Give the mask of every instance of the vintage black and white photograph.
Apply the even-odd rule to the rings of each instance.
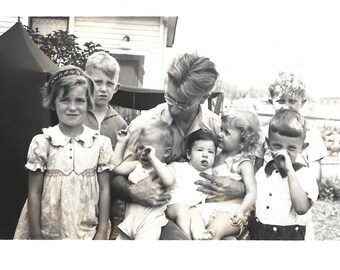
[[[121,260],[131,260],[139,266],[137,258],[143,258],[144,241],[130,242],[120,240],[147,240],[147,249],[157,249],[157,262],[164,264],[174,248],[191,255],[189,249],[209,249],[209,256],[217,249],[215,258],[200,264],[198,257],[195,266],[221,266],[246,247],[243,256],[236,258],[257,258],[246,254],[270,243],[284,254],[286,248],[298,252],[309,247],[325,251],[330,243],[332,253],[340,240],[340,64],[339,10],[335,1],[187,1],[131,1],[95,1],[93,9],[83,2],[72,5],[64,1],[54,3],[39,1],[28,9],[14,6],[0,14],[0,115],[1,119],[0,184],[0,245],[14,249],[23,245],[63,249],[61,242],[74,243],[90,248],[87,240],[95,240],[108,255],[110,249],[137,250]],[[229,259],[223,259],[224,247],[228,252]],[[52,241],[47,240],[80,240],[76,241]]]

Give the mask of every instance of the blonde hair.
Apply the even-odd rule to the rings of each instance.
[[[228,110],[223,112],[221,119],[223,123],[232,125],[239,130],[241,134],[240,143],[240,151],[246,154],[248,153],[252,156],[258,146],[261,135],[261,131],[260,124],[258,116],[255,112],[248,110],[236,108],[231,108]]]
[[[55,110],[55,101],[57,97],[59,92],[62,91],[64,96],[68,94],[70,90],[77,86],[84,86],[86,89],[87,105],[87,109],[90,110],[93,108],[94,83],[90,77],[81,69],[75,66],[71,65],[66,66],[62,67],[50,77],[49,81],[41,88],[42,100],[42,106],[51,110]]]
[[[94,53],[88,57],[88,59],[86,63],[85,70],[88,74],[92,72],[92,70],[97,69],[105,73],[108,77],[113,78],[118,78],[120,73],[120,68],[119,64],[115,58],[108,53],[104,51],[100,51]]]
[[[141,129],[139,133],[139,136],[147,136],[151,134],[157,133],[158,135],[164,143],[165,147],[172,147],[173,145],[174,140],[173,131],[167,123],[161,120],[157,120],[155,119],[146,123]]]

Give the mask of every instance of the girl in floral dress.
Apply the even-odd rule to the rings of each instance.
[[[93,107],[93,100],[94,82],[80,69],[73,66],[66,66],[55,73],[42,90],[43,98],[43,106],[56,111],[59,121],[58,125],[43,129],[41,134],[37,135],[32,139],[28,152],[28,159],[25,167],[29,170],[28,189],[28,198],[22,210],[15,233],[14,239],[108,239],[110,198],[109,189],[109,173],[114,167],[109,163],[113,155],[110,139],[83,125],[83,121],[87,111]]]

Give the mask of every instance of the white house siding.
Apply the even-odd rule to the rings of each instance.
[[[0,35],[2,35],[4,33],[15,24],[18,20],[19,17],[23,25],[28,25],[28,17],[10,16],[0,16]]]
[[[78,38],[78,42],[81,46],[86,42],[91,41],[100,44],[104,49],[116,54],[144,55],[144,68],[143,87],[158,89],[163,88],[164,75],[163,64],[164,42],[166,34],[166,30],[161,17],[129,17],[74,17],[72,24],[73,32]],[[127,34],[130,38],[129,45],[131,49],[125,49],[123,43],[123,38]]]

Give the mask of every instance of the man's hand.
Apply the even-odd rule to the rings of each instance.
[[[210,202],[226,201],[237,198],[243,198],[245,195],[245,187],[243,182],[234,180],[226,176],[212,176],[205,173],[200,173],[200,176],[207,180],[198,180],[194,183],[200,186],[197,190],[209,195],[207,201]]]
[[[135,184],[130,186],[129,194],[131,199],[133,203],[139,204],[148,207],[153,207],[160,206],[166,204],[170,200],[171,196],[167,194],[161,184],[156,180],[157,176],[156,173],[151,174],[151,175]]]

